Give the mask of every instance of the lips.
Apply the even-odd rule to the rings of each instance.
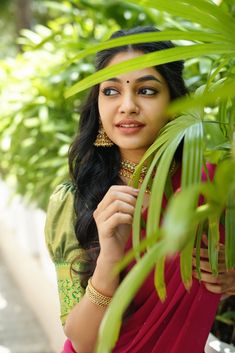
[[[115,125],[118,129],[121,134],[128,135],[135,134],[142,130],[142,128],[146,125],[138,121],[131,119],[126,119],[119,122],[119,123]]]
[[[144,125],[144,124],[138,121],[131,119],[121,120],[118,124],[116,124],[117,127],[128,128],[136,128],[143,127]]]

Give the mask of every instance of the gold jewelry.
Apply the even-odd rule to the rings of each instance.
[[[138,164],[127,160],[122,160],[121,163],[121,167],[119,171],[119,176],[123,176],[129,179],[131,179],[133,175]],[[142,169],[140,174],[139,183],[142,183],[147,173],[148,168],[146,166],[142,166]],[[173,159],[169,172],[171,176],[174,174],[177,168],[177,165],[175,159]],[[146,190],[146,193],[150,193],[150,189],[148,187]]]
[[[114,145],[114,144],[111,140],[107,135],[102,125],[102,123],[100,119],[99,122],[99,128],[98,133],[96,139],[94,143],[94,146],[99,147],[110,147]]]
[[[121,163],[121,168],[118,175],[126,177],[129,179],[131,179],[132,175],[133,175],[138,164],[130,161],[128,160],[122,160]],[[146,175],[147,171],[147,167],[145,166],[143,166],[140,174],[140,178],[139,182],[143,182],[144,178]]]
[[[119,171],[119,176],[123,176],[127,178],[127,179],[131,179],[133,175],[138,164],[130,161],[128,160],[122,160],[121,163],[121,167]],[[146,175],[148,169],[146,166],[142,166],[142,168],[139,179],[139,183],[142,183]],[[148,186],[147,189],[146,188],[145,193],[150,193],[150,190]]]
[[[88,284],[86,288],[86,293],[91,302],[98,306],[103,307],[105,307],[109,305],[112,299],[112,297],[109,297],[102,294],[96,290],[93,286],[91,282],[91,277],[88,281]]]

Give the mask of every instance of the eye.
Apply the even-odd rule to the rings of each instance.
[[[155,89],[151,88],[144,87],[146,88],[140,88],[138,92],[143,95],[152,96],[157,94],[159,92]]]
[[[104,88],[103,90],[102,88],[102,93],[106,96],[113,96],[118,94],[118,91],[116,89],[112,88]]]

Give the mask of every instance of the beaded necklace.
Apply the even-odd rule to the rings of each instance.
[[[131,179],[133,175],[138,164],[139,163],[135,163],[128,160],[122,160],[121,163],[121,167],[119,171],[119,176],[122,176],[128,179]],[[141,172],[140,174],[139,183],[142,183],[147,173],[147,169],[148,170],[146,166],[142,166]],[[173,158],[173,161],[169,173],[170,171],[170,175],[172,175],[175,173],[177,166],[176,162]],[[147,188],[146,192],[148,193],[151,191]]]

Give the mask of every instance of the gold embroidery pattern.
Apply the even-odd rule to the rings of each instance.
[[[81,285],[78,279],[72,281],[72,280],[68,279],[64,279],[62,280],[58,280],[58,288],[60,300],[61,308],[61,314],[62,316],[69,313],[74,306],[74,305],[78,303],[84,294],[84,290],[81,286]]]
[[[57,283],[59,295],[60,305],[61,316],[62,324],[64,324],[65,318],[76,304],[80,301],[84,294],[85,290],[82,287],[78,275],[71,275],[70,271],[71,263],[56,263],[57,279]]]

